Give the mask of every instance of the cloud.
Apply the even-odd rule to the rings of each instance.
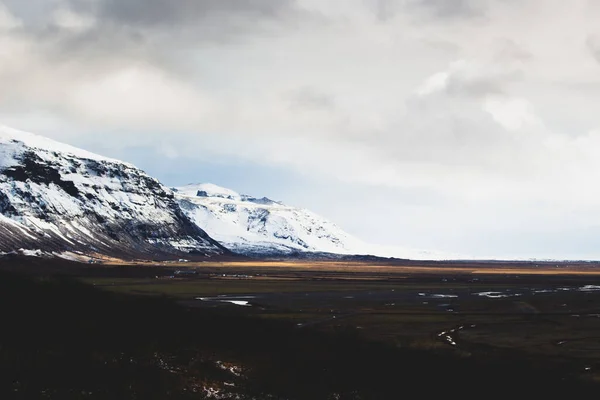
[[[472,0],[373,0],[367,0],[368,5],[379,21],[386,22],[390,21],[399,15],[407,13],[412,13],[414,17],[420,20],[426,19],[430,21],[437,20],[452,21],[486,17],[488,6],[489,1],[483,0],[476,1]]]
[[[600,36],[595,35],[591,35],[587,37],[586,44],[589,51],[593,58],[599,63],[600,63]]]
[[[490,94],[501,94],[505,89],[504,87],[519,78],[519,70],[496,62],[485,65],[460,60],[451,64],[449,70],[436,73],[430,77],[417,89],[417,93],[422,96],[431,94],[438,91],[443,91],[450,95],[480,97]]]
[[[407,206],[370,207],[363,219],[396,222],[369,232],[384,239],[395,235],[417,247],[439,246],[443,250],[470,253],[469,248],[448,248],[477,237],[498,229],[505,238],[524,224],[547,227],[553,224],[571,230],[599,223],[600,207],[594,203],[599,194],[598,133],[600,126],[596,105],[600,100],[597,45],[599,9],[586,2],[488,0],[484,1],[350,0],[342,3],[312,0],[274,1],[43,0],[0,0],[0,117],[7,122],[86,147],[111,148],[120,155],[142,142],[148,150],[148,168],[157,154],[189,162],[227,159],[283,171],[354,190],[394,200],[394,193],[424,193],[441,201],[430,202],[413,197]],[[354,220],[363,211],[357,202],[339,224],[361,225]],[[322,213],[336,212],[340,199],[333,194],[322,202]],[[406,220],[405,230],[423,235],[398,234],[397,224]],[[369,202],[369,195],[360,195],[361,201]]]
[[[505,129],[509,131],[516,131],[541,125],[541,122],[536,115],[531,104],[526,100],[517,98],[507,99],[500,97],[493,97],[489,96],[486,100],[483,107],[485,111],[489,112],[495,121]]]
[[[9,11],[6,6],[5,6],[0,3],[0,30],[5,32],[16,28],[20,26],[20,21],[12,15]]]
[[[248,42],[258,38],[276,36],[285,32],[299,20],[308,20],[312,17],[298,8],[293,0],[272,1],[258,0],[240,2],[233,0],[212,1],[208,0],[183,0],[171,2],[156,0],[141,1],[91,0],[31,0],[26,3],[14,0],[3,0],[7,12],[20,22],[20,29],[10,32],[13,38],[35,43],[38,52],[43,52],[48,61],[57,63],[74,62],[85,64],[82,68],[103,68],[107,64],[142,61],[182,74],[189,68],[189,56],[207,46],[237,42]]]
[[[229,35],[233,33],[244,32],[249,28],[256,31],[264,21],[286,20],[297,12],[294,0],[285,0],[274,2],[266,0],[256,0],[241,2],[234,0],[211,1],[207,0],[181,0],[174,2],[168,2],[157,0],[132,0],[124,2],[116,0],[29,0],[26,4],[17,0],[3,0],[7,9],[24,22],[27,30],[38,31],[56,27],[52,14],[58,10],[67,10],[74,15],[93,18],[101,29],[115,28],[120,30],[125,29],[138,32],[163,31],[169,35],[175,35],[186,29],[194,28],[199,32],[207,32],[211,29],[219,30],[222,35]]]
[[[486,14],[481,4],[486,1],[462,0],[413,0],[406,3],[408,7],[421,10],[418,11],[425,11],[434,17],[447,19],[480,17]]]
[[[332,96],[318,91],[309,87],[303,87],[293,91],[289,95],[290,107],[294,110],[306,110],[327,111],[332,111],[335,107],[335,102]]]
[[[102,0],[94,7],[99,18],[110,23],[121,24],[131,26],[149,27],[154,29],[158,26],[170,26],[184,24],[210,24],[212,19],[222,22],[248,20],[266,18],[280,18],[293,9],[294,2],[290,0],[284,0],[275,2],[267,0],[256,0],[240,2],[236,0],[222,0],[218,1],[202,0],[180,0],[176,2],[166,2],[159,0],[132,0],[124,2],[117,0]],[[223,26],[223,31],[232,26]]]

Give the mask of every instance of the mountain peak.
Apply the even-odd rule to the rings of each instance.
[[[170,188],[180,196],[192,198],[196,197],[205,198],[224,199],[234,201],[248,202],[263,205],[278,205],[283,206],[282,202],[275,201],[266,197],[258,198],[245,194],[241,194],[230,189],[226,188],[210,183],[201,183],[197,184],[189,184],[185,186]]]
[[[186,196],[195,197],[213,197],[229,199],[234,200],[241,200],[242,196],[238,193],[230,189],[225,188],[211,183],[198,183],[196,184],[189,184],[182,187],[174,188],[172,189],[182,195]]]
[[[357,249],[357,240],[329,221],[307,210],[284,205],[264,197],[260,198],[239,194],[231,190],[212,184],[196,184],[174,189],[176,197],[180,202],[180,206],[189,218],[230,249],[247,255],[288,254],[296,252],[321,252],[347,254],[353,254]]]
[[[12,143],[16,144],[19,143],[29,148],[67,154],[79,158],[101,161],[116,162],[130,166],[130,164],[117,160],[106,157],[66,144],[61,143],[46,137],[23,131],[0,124],[0,145],[8,145]]]
[[[227,251],[184,215],[171,193],[158,181],[132,165],[104,157],[33,134],[1,126],[0,131],[0,252],[12,251],[21,248],[60,253],[66,251],[92,252],[116,256],[134,256],[171,257],[189,253],[209,255],[223,254]]]

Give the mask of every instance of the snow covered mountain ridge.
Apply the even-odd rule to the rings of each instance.
[[[342,254],[353,254],[355,239],[331,222],[307,210],[291,207],[264,197],[260,198],[239,194],[234,191],[211,184],[196,184],[173,189],[180,206],[189,218],[199,226],[203,226],[207,233],[232,251],[248,255],[276,255],[291,254],[295,252],[322,252]]]
[[[377,256],[419,259],[445,259],[449,257],[438,253],[388,246],[370,245],[351,235],[332,222],[308,210],[294,207],[264,197],[260,198],[242,194],[210,183],[194,184],[172,189],[182,209],[191,220],[204,229],[207,233],[232,251],[251,256],[275,256],[307,253],[328,253],[346,255],[373,255]]]
[[[224,188],[211,183],[204,183],[202,184],[192,184],[182,187],[176,188],[172,188],[172,190],[180,195],[180,196],[191,197],[220,198],[234,201],[245,202],[268,205],[279,205],[285,207],[282,203],[269,199],[265,197],[261,198],[257,198],[247,195],[240,194],[230,189]]]
[[[102,156],[39,136],[0,125],[0,254],[17,251],[27,255],[75,253],[108,255],[123,258],[175,258],[187,254],[204,256],[229,255],[231,251],[250,256],[309,256],[313,254],[366,255],[419,259],[449,258],[435,253],[369,245],[349,234],[332,222],[308,210],[289,206],[265,197],[253,197],[211,184],[190,185],[170,190],[153,178],[131,164]]]
[[[192,253],[211,255],[229,253],[184,215],[174,198],[173,193],[147,174],[130,164],[104,157],[36,135],[0,126],[0,252],[13,251],[20,248],[48,251],[71,251],[128,256],[159,256]]]

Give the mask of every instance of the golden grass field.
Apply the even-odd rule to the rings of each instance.
[[[309,260],[287,261],[262,261],[258,260],[240,261],[164,262],[157,262],[140,260],[130,261],[104,257],[99,257],[105,266],[164,266],[180,268],[243,269],[251,270],[262,269],[274,270],[283,269],[289,272],[300,272],[304,271],[319,272],[376,273],[374,274],[390,273],[395,274],[495,274],[528,275],[600,275],[600,265],[582,262],[567,263],[563,262],[555,264],[549,263],[534,264],[524,267],[522,263],[490,263],[475,261],[458,264],[449,262],[425,262],[421,265],[415,261],[408,265],[402,265],[402,263],[386,262],[377,263],[356,261],[315,261]]]

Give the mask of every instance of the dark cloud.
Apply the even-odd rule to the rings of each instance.
[[[530,62],[533,58],[533,54],[527,50],[520,44],[512,40],[505,38],[500,38],[495,41],[494,46],[496,49],[495,60],[500,63],[509,62]]]
[[[450,21],[458,19],[470,19],[478,17],[484,17],[488,9],[482,4],[482,0],[366,0],[369,6],[376,16],[378,20],[385,22],[392,19],[400,13],[405,13],[414,14],[438,20],[446,20]]]
[[[489,77],[481,77],[469,79],[462,79],[462,77],[456,76],[451,76],[447,83],[446,92],[450,95],[456,96],[481,97],[491,94],[502,94],[505,80],[501,78]]]
[[[431,14],[432,16],[440,18],[464,18],[479,17],[485,14],[484,9],[480,6],[481,1],[465,0],[412,0],[407,3],[410,8],[421,9]]]
[[[396,0],[370,0],[369,4],[376,16],[378,20],[382,21],[386,21],[394,17],[398,12],[401,8],[401,4]]]
[[[4,5],[12,14],[24,22],[28,27],[39,26],[46,24],[49,17],[56,8],[60,6],[60,2],[56,0],[0,0],[0,4]]]
[[[205,24],[221,24],[225,28],[231,28],[235,24],[244,24],[248,22],[260,23],[266,20],[273,20],[284,19],[297,11],[296,0],[243,0],[179,0],[173,1],[157,0],[8,0],[0,0],[9,10],[13,14],[24,21],[28,26],[38,25],[38,28],[49,23],[53,11],[66,7],[76,12],[96,17],[100,24],[143,29],[161,29],[165,28],[175,31],[187,25],[198,26]]]
[[[120,25],[152,27],[165,26],[175,29],[181,24],[202,24],[211,23],[228,25],[231,29],[236,23],[249,22],[259,22],[264,19],[276,19],[285,18],[288,13],[293,12],[295,4],[295,0],[247,0],[243,1],[235,0],[181,0],[175,1],[153,0],[99,0],[96,11],[102,20],[113,22]]]
[[[519,70],[473,71],[458,69],[449,73],[442,91],[446,95],[470,98],[482,98],[488,95],[497,95],[504,94],[509,86],[513,83],[518,81],[522,78],[522,74]]]
[[[42,54],[52,62],[81,63],[101,70],[109,64],[137,61],[175,71],[178,75],[194,68],[189,56],[192,50],[197,52],[205,45],[235,43],[267,36],[271,37],[283,34],[286,29],[292,29],[308,15],[292,0],[139,0],[0,0],[11,13],[23,21],[23,26],[15,34],[32,39]],[[70,29],[55,23],[55,12],[67,8],[78,17],[91,21],[90,25],[79,29]]]
[[[127,51],[130,43],[136,46],[156,44],[162,46],[180,47],[193,46],[208,42],[225,42],[235,40],[246,40],[256,35],[274,34],[281,33],[276,29],[291,26],[304,14],[294,0],[179,0],[175,1],[155,0],[31,0],[25,2],[19,0],[0,0],[6,5],[10,12],[24,22],[23,34],[36,35],[36,39],[42,41],[51,41],[55,44],[63,44],[66,50],[77,49],[81,46],[94,46],[101,51],[106,45],[116,52],[123,46]],[[54,12],[66,8],[83,18],[89,18],[95,22],[86,29],[76,31],[66,30],[54,22]]]
[[[307,110],[332,111],[335,107],[335,102],[333,97],[329,95],[308,87],[303,87],[303,88],[293,91],[289,97],[290,104],[290,108],[294,110]]]

